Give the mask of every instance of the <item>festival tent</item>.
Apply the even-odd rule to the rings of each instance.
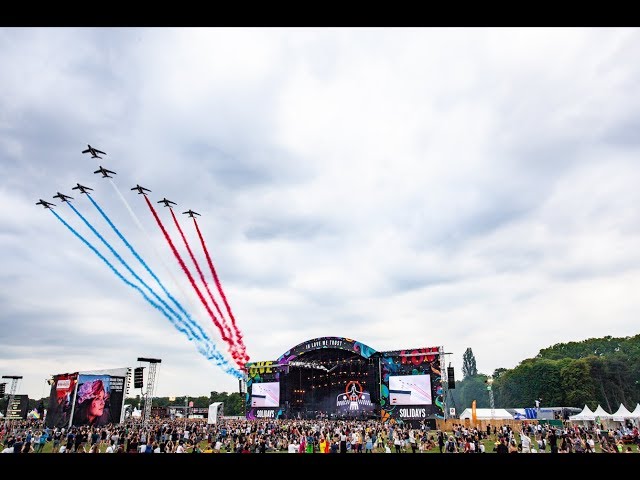
[[[633,417],[631,413],[621,402],[620,406],[616,412],[611,415],[611,420],[622,422],[623,422],[627,419],[633,418]]]
[[[597,422],[598,421],[604,423],[611,420],[611,414],[604,410],[602,406],[598,404],[598,406],[594,412],[593,412]]]
[[[593,412],[596,417],[604,418],[608,418],[607,419],[611,417],[611,414],[606,411],[601,405],[598,405],[598,406],[594,412]]]
[[[638,403],[633,411],[629,413],[628,417],[625,417],[631,419],[636,425],[640,425],[640,403]]]
[[[513,416],[505,409],[498,408],[494,409],[492,415],[492,409],[488,408],[476,408],[476,420],[483,420],[504,419],[513,420]],[[472,419],[472,408],[466,408],[459,416],[460,419]]]
[[[594,421],[596,416],[593,411],[591,411],[589,407],[585,404],[583,410],[579,413],[575,415],[571,416],[569,416],[569,420],[572,421]]]

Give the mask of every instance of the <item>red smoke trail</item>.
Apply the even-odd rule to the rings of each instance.
[[[195,283],[193,278],[181,257],[177,251],[171,239],[151,203],[146,195],[144,195],[145,200],[155,219],[163,233],[174,255],[191,283],[191,284],[216,326],[219,330],[223,340],[229,345],[229,350],[232,356],[240,368],[244,370],[244,365],[238,361],[237,355],[234,351],[232,341],[225,334],[224,330],[217,319],[215,315],[211,310],[205,299]]]
[[[210,268],[215,282],[221,297],[222,298],[232,323],[235,333],[237,339],[237,343],[241,346],[245,361],[249,361],[249,357],[246,353],[246,347],[242,340],[242,336],[237,327],[236,321],[234,317],[223,290],[212,261],[202,235],[195,217],[193,219],[196,230],[200,240]]]
[[[202,282],[218,313],[219,314],[224,326],[226,326],[225,332],[231,339],[232,335],[231,328],[223,323],[225,319],[223,314],[218,304],[214,298],[209,288],[205,278],[193,253],[175,215],[172,208],[169,208],[175,224],[183,240],[185,246],[193,262]],[[237,350],[238,346],[234,345]]]

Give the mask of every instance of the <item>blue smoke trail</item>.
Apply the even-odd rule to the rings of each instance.
[[[147,296],[141,288],[129,281],[89,242],[66,222],[52,209],[50,210],[56,218],[99,257],[123,282],[140,292],[147,302],[160,311],[174,326],[177,330],[185,334],[191,340],[189,333],[178,325],[171,316],[168,315],[165,310]],[[216,350],[214,345],[209,340],[208,349],[199,344],[196,344],[200,353],[210,360],[215,359],[218,366],[223,367],[226,373],[230,373],[238,378],[242,378],[242,373],[235,369],[229,367],[229,362],[225,360],[220,353]]]
[[[70,202],[66,202],[69,206],[92,231],[112,253],[120,262],[134,277],[140,283],[168,310],[172,313],[175,318],[184,324],[182,317],[169,306],[163,299],[159,297],[157,293],[136,274],[127,263],[102,236]],[[190,334],[194,336],[195,338],[200,339],[193,331],[190,327]]]
[[[196,323],[182,306],[167,290],[159,279],[152,271],[116,227],[109,218],[92,197],[91,195],[87,194],[87,196],[99,212],[132,253],[147,271],[154,279],[165,293],[182,313],[184,314],[189,321],[192,327],[197,328],[203,338],[210,338],[202,329],[199,324]]]

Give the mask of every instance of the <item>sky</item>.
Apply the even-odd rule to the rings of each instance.
[[[0,256],[0,375],[21,376],[15,393],[38,399],[49,395],[48,377],[60,373],[143,366],[138,357],[158,358],[154,396],[197,396],[238,391],[238,371],[234,355],[245,351],[250,361],[274,360],[299,343],[325,336],[348,337],[380,351],[442,346],[459,380],[464,352],[471,347],[480,374],[513,367],[556,343],[638,335],[640,271],[640,31],[636,28],[186,28],[0,28]],[[117,173],[110,179],[94,173],[101,166]],[[83,152],[90,145],[104,152],[100,159]],[[147,200],[131,188],[139,184],[149,189]],[[77,183],[94,189],[87,196],[72,188]],[[42,199],[56,204],[52,211],[35,204]],[[58,191],[73,197],[68,203],[53,197]],[[149,205],[172,241],[172,250]],[[158,202],[165,198],[177,203],[171,209]],[[195,221],[182,211],[199,212]],[[196,291],[173,249],[193,279]]]

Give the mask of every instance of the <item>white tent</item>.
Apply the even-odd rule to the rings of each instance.
[[[611,415],[611,419],[615,421],[623,422],[627,419],[633,418],[631,413],[621,402],[620,406],[616,412]]]
[[[631,413],[631,417],[636,419],[640,419],[640,403],[637,403],[636,407],[635,408]]]
[[[494,409],[492,415],[492,409],[488,408],[476,408],[476,416],[477,420],[485,420],[504,419],[513,420],[513,416],[505,409],[498,408]],[[462,419],[472,419],[472,408],[466,408],[461,414],[459,418]]]
[[[585,404],[583,410],[579,413],[575,415],[571,416],[569,416],[569,420],[572,421],[594,421],[596,416],[593,411],[591,411],[589,407]]]
[[[611,414],[604,410],[602,406],[598,404],[598,406],[594,412],[593,412],[596,419],[600,418],[598,419],[601,421],[606,421],[611,420]]]

